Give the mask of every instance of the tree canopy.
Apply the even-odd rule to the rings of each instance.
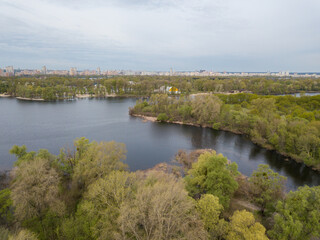
[[[215,151],[211,152],[206,152],[200,155],[197,162],[193,163],[192,168],[188,172],[187,176],[185,177],[186,187],[187,190],[192,197],[199,198],[203,194],[211,194],[218,197],[221,204],[226,208],[228,208],[230,199],[234,192],[238,187],[235,177],[239,174],[237,170],[237,163],[228,163],[227,158],[223,157],[220,153],[218,156]]]
[[[275,223],[273,229],[269,232],[270,236],[274,239],[290,239],[295,240],[312,239],[316,239],[320,237],[320,186],[313,187],[303,186],[305,187],[300,187],[297,191],[289,193],[285,200],[279,202],[276,208],[276,214],[274,218]]]

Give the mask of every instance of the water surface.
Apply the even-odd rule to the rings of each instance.
[[[237,163],[241,172],[249,176],[261,163],[269,164],[272,169],[288,178],[287,189],[293,189],[306,184],[311,186],[320,184],[320,174],[302,164],[291,161],[286,161],[285,158],[274,152],[263,149],[257,146],[245,137],[226,132],[205,128],[201,128],[171,124],[144,122],[140,119],[128,116],[128,108],[135,104],[136,99],[128,98],[90,99],[82,99],[73,101],[53,102],[31,102],[5,98],[0,98],[0,169],[10,169],[16,158],[7,152],[14,144],[21,145],[25,144],[29,150],[47,149],[54,154],[58,154],[61,147],[72,147],[73,139],[83,136],[91,140],[100,141],[109,141],[113,140],[125,143],[128,151],[126,161],[131,170],[146,169],[152,167],[159,162],[170,162],[179,149],[185,149],[189,150],[201,148],[211,148],[224,155],[229,159]]]

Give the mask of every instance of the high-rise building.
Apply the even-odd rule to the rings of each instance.
[[[101,75],[101,70],[99,66],[97,69],[97,75]]]
[[[47,73],[46,65],[45,67],[44,65],[41,69],[41,74],[42,74],[46,75]]]
[[[74,76],[78,75],[77,74],[77,68],[75,67],[71,67],[70,70],[69,75]]]
[[[13,76],[14,74],[14,70],[13,66],[7,66],[6,69],[6,76]]]

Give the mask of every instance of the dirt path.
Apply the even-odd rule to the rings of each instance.
[[[238,205],[243,207],[249,210],[254,211],[261,211],[261,208],[247,201],[246,201],[239,199],[232,199],[232,202],[238,204]]]

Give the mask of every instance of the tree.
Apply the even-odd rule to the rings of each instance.
[[[36,234],[33,233],[27,230],[23,229],[21,230],[16,234],[12,236],[9,236],[8,240],[36,240],[38,239],[36,235]]]
[[[19,166],[22,162],[27,161],[31,161],[35,158],[37,157],[38,158],[45,159],[51,161],[55,160],[55,156],[49,153],[49,151],[45,149],[39,149],[39,151],[37,152],[33,151],[29,152],[27,152],[27,148],[25,145],[19,146],[15,145],[9,150],[10,154],[16,155],[17,159],[17,160],[14,164],[15,166]]]
[[[196,96],[192,101],[192,112],[197,120],[199,124],[206,124],[210,123],[212,124],[216,117],[219,116],[221,107],[222,105],[222,101],[216,96],[212,95],[208,95],[204,96],[200,95],[201,96]]]
[[[157,121],[164,122],[166,122],[169,118],[166,113],[160,113],[157,117]]]
[[[207,149],[199,149],[188,152],[186,150],[182,150],[180,149],[175,156],[175,161],[176,161],[180,164],[181,164],[185,173],[185,174],[192,168],[192,164],[198,160],[199,156],[205,152],[211,152],[211,150]]]
[[[64,204],[59,199],[59,190],[60,178],[58,174],[54,169],[50,167],[50,163],[46,160],[40,159],[35,159],[30,162],[22,162],[18,168],[14,172],[14,178],[12,186],[12,191],[11,195],[15,209],[15,215],[19,220],[23,220],[35,217],[41,217],[50,209],[51,209],[58,213],[64,213]]]
[[[270,236],[274,239],[288,239],[295,240],[316,239],[320,238],[320,186],[313,187],[303,186],[305,187],[300,187],[297,191],[293,192],[292,191],[288,194],[286,199],[282,202],[278,202],[276,209],[276,214],[274,218],[275,223],[273,229],[269,232]]]
[[[203,220],[205,228],[209,233],[212,239],[224,239],[224,235],[226,234],[227,230],[227,222],[223,219],[219,219],[221,213],[223,209],[223,207],[219,202],[219,198],[210,194],[204,194],[201,198],[197,203],[196,205],[197,209],[200,214],[202,220]]]
[[[137,179],[136,174],[122,171],[114,171],[103,178],[101,178],[89,186],[87,191],[84,196],[84,204],[87,204],[86,208],[87,214],[92,220],[96,217],[96,222],[92,228],[94,229],[95,235],[98,239],[115,239],[120,230],[119,224],[117,223],[120,213],[120,208],[124,201],[131,201],[134,197],[134,193],[137,187]],[[82,206],[82,211],[85,209]]]
[[[233,163],[229,164],[227,159],[221,154],[217,155],[215,151],[210,152],[206,152],[199,156],[198,161],[193,164],[192,167],[188,172],[188,174],[185,178],[186,188],[190,195],[195,198],[199,198],[204,193],[211,194],[218,197],[221,204],[226,208],[228,208],[230,199],[233,194],[238,187],[237,180],[236,182],[235,177],[239,174],[237,170],[237,164]]]
[[[81,157],[77,163],[74,168],[73,179],[73,183],[77,186],[84,190],[92,183],[96,180],[103,177],[108,175],[111,171],[116,170],[126,170],[128,166],[122,162],[126,159],[126,154],[125,144],[112,141],[110,142],[102,142],[98,143],[93,141],[88,148],[83,152],[82,151]]]
[[[235,211],[232,217],[231,218],[228,235],[227,234],[226,240],[267,240],[268,238],[265,234],[265,228],[259,223],[255,222],[255,219],[252,213],[245,211],[247,210],[238,211],[239,210]]]
[[[263,213],[266,208],[270,211],[274,211],[274,208],[277,201],[284,198],[284,193],[286,178],[274,172],[270,169],[268,165],[260,164],[257,170],[253,172],[249,180],[251,187],[250,187],[254,200],[254,202],[258,204],[261,208]]]
[[[79,159],[81,159],[83,154],[87,151],[91,144],[87,138],[83,137],[79,138],[74,139],[74,149],[73,151],[68,148],[66,149],[61,149],[58,158],[56,159],[56,163],[60,170],[61,170],[65,173],[63,174],[69,175],[69,176],[73,174],[74,168],[78,163]]]
[[[11,193],[10,189],[7,188],[0,191],[0,224],[3,225],[9,225],[13,220],[12,201],[11,196],[10,198]]]
[[[273,98],[257,98],[259,99],[255,99],[250,103],[252,104],[253,112],[255,112],[255,111],[261,116],[262,116],[268,120],[270,120],[273,116],[274,115],[276,106],[275,105],[275,99]]]
[[[19,221],[31,229],[39,234],[40,239],[56,239],[55,229],[57,224],[57,219],[65,213],[65,207],[64,202],[60,200],[60,194],[59,189],[60,181],[60,177],[54,168],[50,167],[50,162],[47,160],[37,158],[28,162],[24,161],[15,169],[13,174],[14,176],[11,196],[15,210],[14,214]]]
[[[0,228],[0,239],[3,240],[8,240],[9,236],[9,232],[10,233],[8,229],[1,227]]]
[[[206,239],[207,236],[202,223],[195,211],[195,207],[192,199],[188,198],[187,192],[184,189],[183,183],[171,175],[160,174],[153,174],[148,178],[138,188],[134,199],[129,201],[125,201],[121,207],[119,221],[121,232],[120,239],[168,239]]]
[[[78,204],[76,213],[63,220],[59,229],[59,239],[65,239],[88,240],[93,240],[97,239],[97,234],[95,226],[96,226],[98,219],[98,215],[97,217],[95,207],[92,202],[83,201]]]

